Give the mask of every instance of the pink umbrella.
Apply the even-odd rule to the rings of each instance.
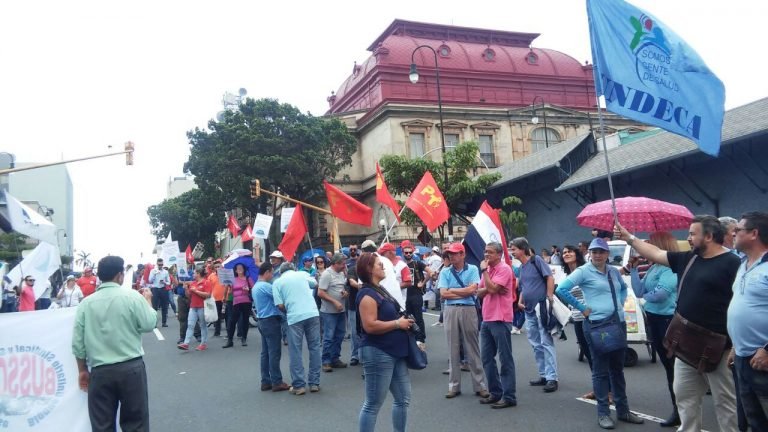
[[[688,228],[693,217],[692,213],[684,206],[644,197],[626,197],[616,199],[616,205],[619,222],[629,231],[638,232],[650,232],[665,231]],[[577,217],[578,225],[609,231],[613,231],[614,224],[611,199],[586,206]]]

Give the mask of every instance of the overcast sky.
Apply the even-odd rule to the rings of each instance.
[[[206,1],[44,1],[4,2],[0,6],[0,150],[15,153],[19,162],[45,162],[108,152],[108,145],[121,149],[127,139],[136,142],[135,166],[126,168],[123,157],[69,164],[75,195],[74,247],[99,257],[108,253],[122,255],[135,264],[142,252],[146,261],[153,245],[146,208],[164,199],[169,178],[180,175],[190,149],[185,133],[195,127],[205,127],[221,108],[222,93],[244,87],[251,98],[272,97],[320,116],[328,107],[326,99],[351,72],[354,62],[362,63],[369,55],[365,48],[396,18],[418,21],[512,31],[542,33],[533,46],[563,51],[582,62],[591,58],[584,0],[496,1],[389,1],[385,2],[335,1],[316,2]],[[768,2],[745,0],[714,2],[695,0],[634,0],[634,4],[659,18],[693,46],[726,85],[726,109],[768,96],[762,45]]]

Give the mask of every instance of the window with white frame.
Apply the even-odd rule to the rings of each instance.
[[[491,167],[496,166],[495,161],[495,157],[493,147],[493,135],[487,134],[479,134],[478,137],[479,148],[480,158],[484,161],[487,166]]]
[[[459,134],[451,133],[446,133],[445,136],[445,146],[448,147],[447,150],[453,150],[453,147],[458,146],[459,142]]]
[[[409,133],[409,154],[411,158],[419,158],[423,156],[425,152],[425,133]]]
[[[551,128],[540,127],[533,130],[530,135],[531,145],[531,153],[535,153],[560,142],[561,138],[558,132]]]

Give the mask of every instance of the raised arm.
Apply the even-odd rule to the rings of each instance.
[[[617,223],[614,229],[614,235],[618,238],[627,242],[628,245],[632,247],[642,256],[651,261],[666,266],[670,266],[667,257],[667,252],[649,243],[638,240],[622,226]]]

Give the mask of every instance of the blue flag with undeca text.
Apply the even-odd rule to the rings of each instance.
[[[724,107],[725,90],[722,83],[691,47],[668,27],[651,15],[622,0],[587,0],[587,5],[594,70],[594,77],[597,94],[605,96],[607,110],[631,119],[658,127],[693,140],[703,152],[715,156],[719,153]]]

